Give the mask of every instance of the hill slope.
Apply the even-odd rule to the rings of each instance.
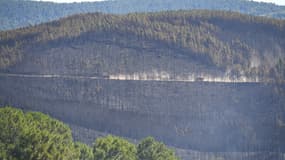
[[[0,78],[0,104],[18,106],[25,109],[41,111],[52,115],[68,123],[87,128],[137,139],[150,135],[168,144],[181,148],[198,150],[208,152],[244,152],[245,157],[250,152],[263,153],[270,157],[269,152],[278,156],[285,151],[284,140],[285,105],[284,98],[284,84],[264,83],[277,80],[281,83],[284,79],[285,22],[281,20],[250,16],[232,12],[215,11],[213,12],[198,10],[194,11],[184,11],[121,15],[99,14],[101,13],[77,15],[37,26],[8,31],[0,32],[1,41],[0,62],[1,71]],[[211,78],[216,80],[216,83],[208,82]]]
[[[206,75],[225,77],[232,79],[250,78],[256,81],[269,81],[277,78],[282,80],[284,76],[285,21],[258,17],[247,16],[232,12],[224,12],[218,11],[214,12],[202,11],[192,11],[166,12],[146,14],[130,14],[121,16],[115,15],[96,14],[78,15],[38,26],[0,33],[0,70],[7,72],[17,72],[35,74],[61,74],[84,75],[112,75],[125,74],[130,75],[146,73],[154,74],[166,72],[168,78],[186,77],[192,74],[204,73]]]
[[[119,0],[102,2],[86,3],[58,4],[56,3],[16,0],[0,0],[0,30],[7,30],[41,23],[53,20],[73,14],[94,12],[115,13],[124,14],[134,12],[152,12],[172,10],[179,10],[200,9],[219,10],[234,11],[247,14],[280,18],[285,18],[285,7],[267,3],[260,3],[251,1],[241,0],[174,0],[146,0],[142,1],[138,0]]]

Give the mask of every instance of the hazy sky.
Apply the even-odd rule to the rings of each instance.
[[[275,3],[279,5],[285,5],[285,0],[256,0],[254,1],[266,2],[270,2]]]
[[[40,1],[51,1],[60,3],[63,2],[83,2],[90,1],[88,2],[93,1],[103,1],[101,0],[37,0]],[[285,5],[285,0],[253,0],[255,1],[270,2],[275,3],[281,5]]]

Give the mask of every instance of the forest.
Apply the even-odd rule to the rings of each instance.
[[[131,47],[140,51],[154,50],[159,46],[166,49],[175,51],[175,56],[182,55],[194,60],[205,66],[218,70],[231,76],[240,77],[256,77],[261,81],[283,81],[285,73],[285,57],[284,53],[285,49],[285,21],[270,18],[250,16],[233,12],[196,10],[194,11],[171,11],[155,13],[138,13],[123,15],[102,14],[102,13],[76,15],[36,26],[9,31],[4,31],[0,32],[0,69],[7,72],[10,67],[17,66],[25,57],[28,53],[27,49],[34,49],[43,50],[58,47],[63,45],[67,46],[87,44],[93,42],[107,45],[111,44],[120,46]],[[100,60],[101,66],[98,72],[102,72],[111,73]],[[127,64],[129,60],[125,58],[123,63]],[[96,50],[101,51],[98,47]]]
[[[109,136],[97,138],[92,147],[89,146],[80,142],[74,142],[70,128],[65,124],[45,114],[38,112],[25,112],[21,110],[10,107],[0,107],[0,159],[5,160],[31,160],[35,159],[50,160],[98,160],[178,160],[179,158],[175,155],[174,151],[163,144],[155,140],[151,136],[141,140],[138,144],[134,144],[123,138],[109,135]]]
[[[98,12],[120,14],[139,12],[154,12],[172,10],[182,10],[200,9],[215,10],[234,11],[251,15],[272,17],[280,19],[285,19],[285,6],[279,6],[269,3],[262,3],[244,0],[214,0],[216,1],[208,0],[169,0],[146,0],[142,1],[138,0],[116,0],[99,2],[89,3],[81,3],[61,4],[46,2],[41,2],[17,0],[0,0],[0,30],[7,30],[43,23],[63,17],[69,16],[74,14]]]

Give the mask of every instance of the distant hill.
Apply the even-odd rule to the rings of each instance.
[[[285,21],[267,18],[244,15],[235,12],[213,11],[213,12],[198,10],[194,11],[185,11],[120,15],[101,14],[99,13],[93,14],[77,15],[37,26],[14,30],[0,33],[0,69],[7,72],[58,74],[92,75],[134,74],[140,72],[151,72],[155,70],[159,72],[164,71],[171,75],[184,74],[183,68],[192,74],[203,73],[218,76],[224,75],[234,78],[246,77],[268,81],[276,78],[283,79],[284,74],[285,30]],[[62,47],[68,49],[61,52],[50,49]],[[115,59],[107,58],[109,54],[118,57]],[[76,50],[86,50],[79,54]],[[88,49],[95,50],[89,53]],[[49,53],[51,57],[47,60]],[[139,54],[140,52],[149,54]],[[174,59],[179,60],[175,63]]]
[[[179,10],[200,9],[217,10],[234,11],[242,13],[260,16],[274,17],[275,18],[281,19],[285,18],[285,6],[279,6],[268,3],[264,3],[242,0],[142,0],[116,0],[100,2],[86,3],[80,3],[62,4],[47,2],[41,2],[17,0],[0,0],[0,30],[7,30],[41,23],[53,20],[73,14],[95,12],[99,12],[121,14],[137,12],[153,12],[171,10]]]

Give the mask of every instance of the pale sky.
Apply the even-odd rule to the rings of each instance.
[[[285,0],[255,0],[253,1],[266,2],[270,2],[280,5],[285,5]]]
[[[79,2],[84,2],[99,1],[104,1],[102,0],[36,0],[39,1],[50,1],[60,3],[64,3]],[[266,2],[270,2],[280,5],[285,5],[285,0],[255,0],[253,1]]]

